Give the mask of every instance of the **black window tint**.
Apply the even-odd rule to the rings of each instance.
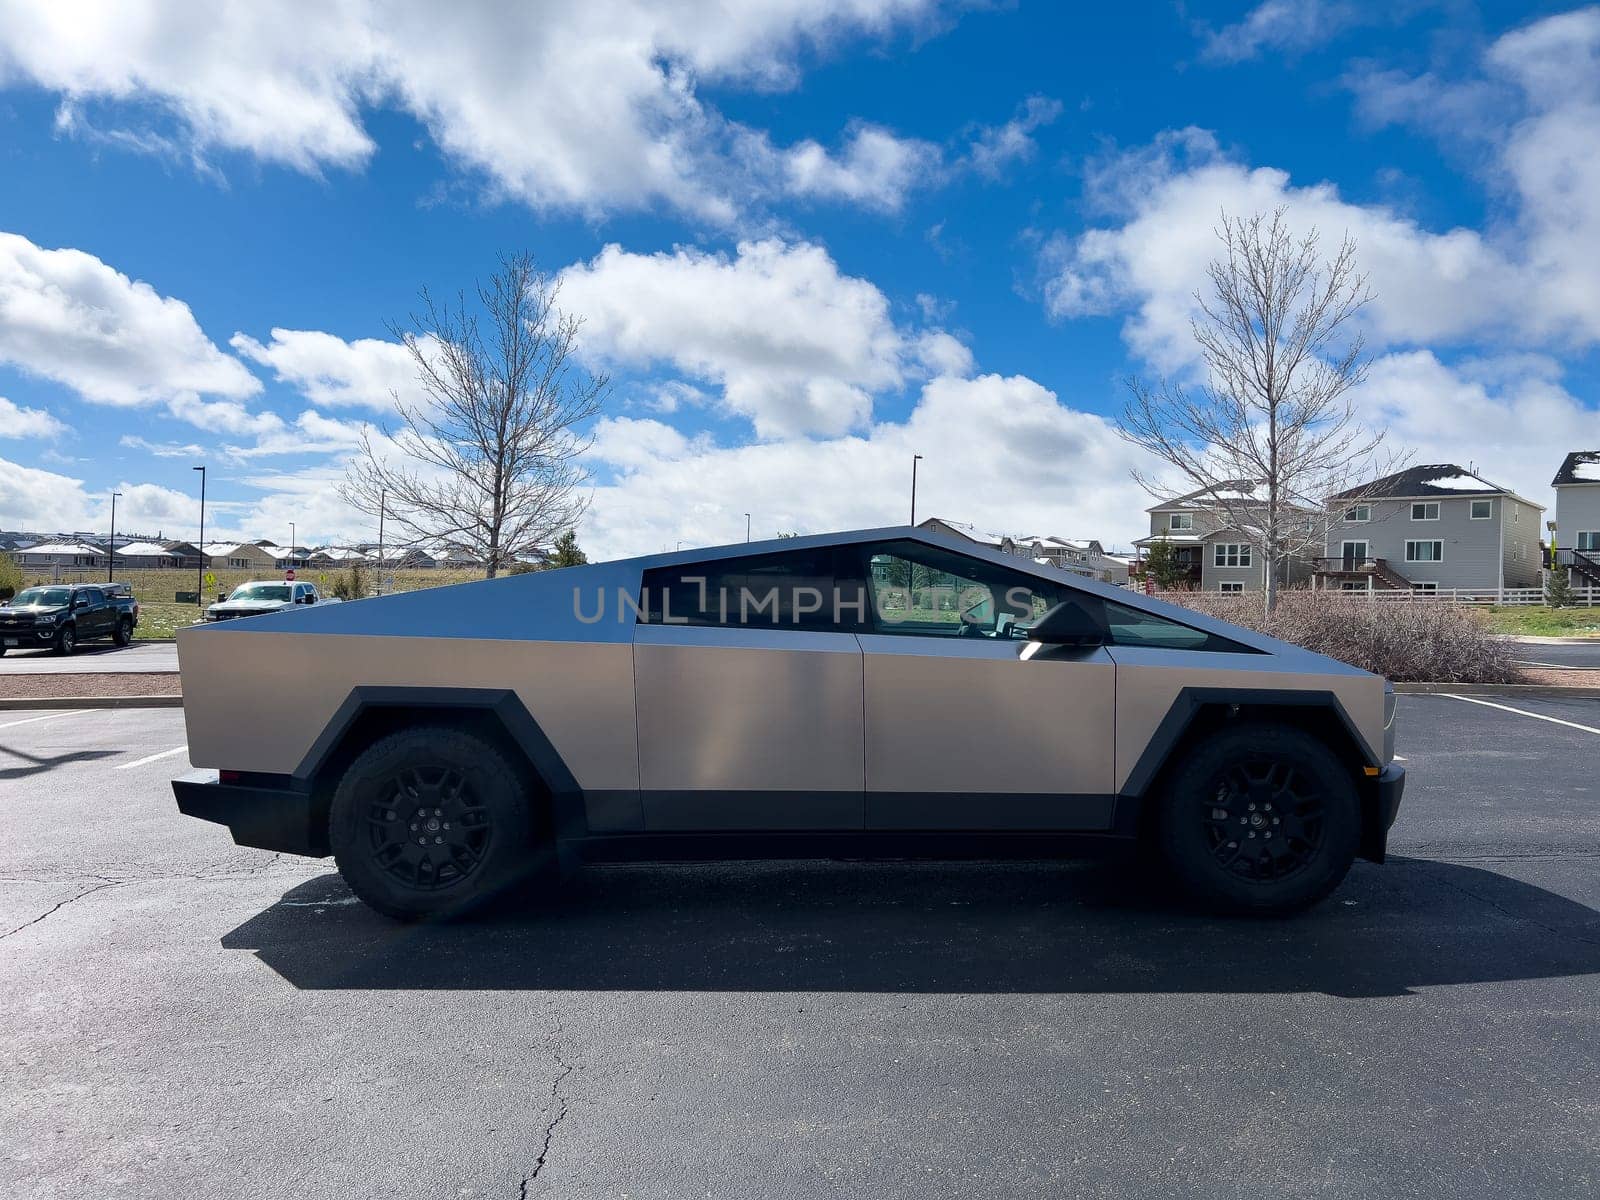
[[[1254,649],[1233,641],[1151,613],[1108,600],[1104,602],[1106,619],[1113,645],[1133,646],[1227,653],[1259,653]]]
[[[913,542],[892,542],[864,547],[873,628],[876,633],[921,636],[1022,637],[1029,625],[1067,594],[1062,585],[940,548]]]
[[[853,632],[863,627],[865,600],[858,585],[841,584],[836,580],[833,548],[823,548],[726,559],[652,570],[644,573],[639,619],[640,623]]]

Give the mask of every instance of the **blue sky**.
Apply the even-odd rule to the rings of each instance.
[[[405,316],[420,285],[451,291],[490,270],[497,252],[524,247],[562,281],[565,304],[585,317],[584,359],[616,380],[590,456],[596,488],[580,539],[605,555],[740,538],[748,510],[757,534],[903,521],[911,453],[923,453],[919,514],[1124,543],[1144,530],[1135,455],[1111,430],[1126,375],[1193,372],[1186,323],[1218,215],[1285,206],[1296,225],[1353,236],[1379,298],[1365,320],[1373,361],[1362,409],[1420,461],[1466,461],[1540,503],[1565,451],[1600,445],[1600,163],[1600,8],[1273,0],[1257,5],[959,4],[928,0],[758,0],[736,5],[596,0],[555,16],[486,4],[441,29],[434,5],[7,4],[0,26],[0,528],[102,527],[107,492],[120,490],[119,526],[193,536],[193,463],[209,464],[208,526],[219,534],[329,540],[372,536],[335,492],[361,423],[381,422],[406,376],[385,324]]]

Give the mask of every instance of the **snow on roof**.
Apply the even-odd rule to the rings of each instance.
[[[104,551],[97,547],[81,543],[47,543],[28,548],[26,553],[33,554],[62,554],[81,555],[86,554],[103,555]]]
[[[1580,480],[1591,482],[1600,482],[1600,460],[1577,463],[1573,469],[1573,476]]]
[[[178,557],[174,552],[156,543],[150,542],[132,542],[116,547],[116,553],[132,557],[157,556]]]
[[[1432,487],[1457,491],[1475,491],[1498,492],[1502,489],[1481,479],[1474,475],[1459,474],[1420,478],[1420,482]]]

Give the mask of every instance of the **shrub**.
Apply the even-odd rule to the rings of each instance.
[[[21,569],[16,560],[9,554],[0,553],[0,600],[9,600],[23,588],[23,577]]]
[[[1398,682],[1500,683],[1519,679],[1512,644],[1493,634],[1484,615],[1468,607],[1436,600],[1380,601],[1334,591],[1292,591],[1281,594],[1276,614],[1268,621],[1259,594],[1184,593],[1168,597],[1192,609],[1307,648]]]
[[[331,589],[333,596],[345,601],[360,599],[368,594],[368,583],[365,568],[358,562],[352,562],[347,571],[335,574]]]

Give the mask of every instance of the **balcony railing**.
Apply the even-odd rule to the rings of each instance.
[[[1384,559],[1367,556],[1342,556],[1338,557],[1321,557],[1312,559],[1314,572],[1329,574],[1368,574],[1375,573],[1385,568],[1386,564]]]

